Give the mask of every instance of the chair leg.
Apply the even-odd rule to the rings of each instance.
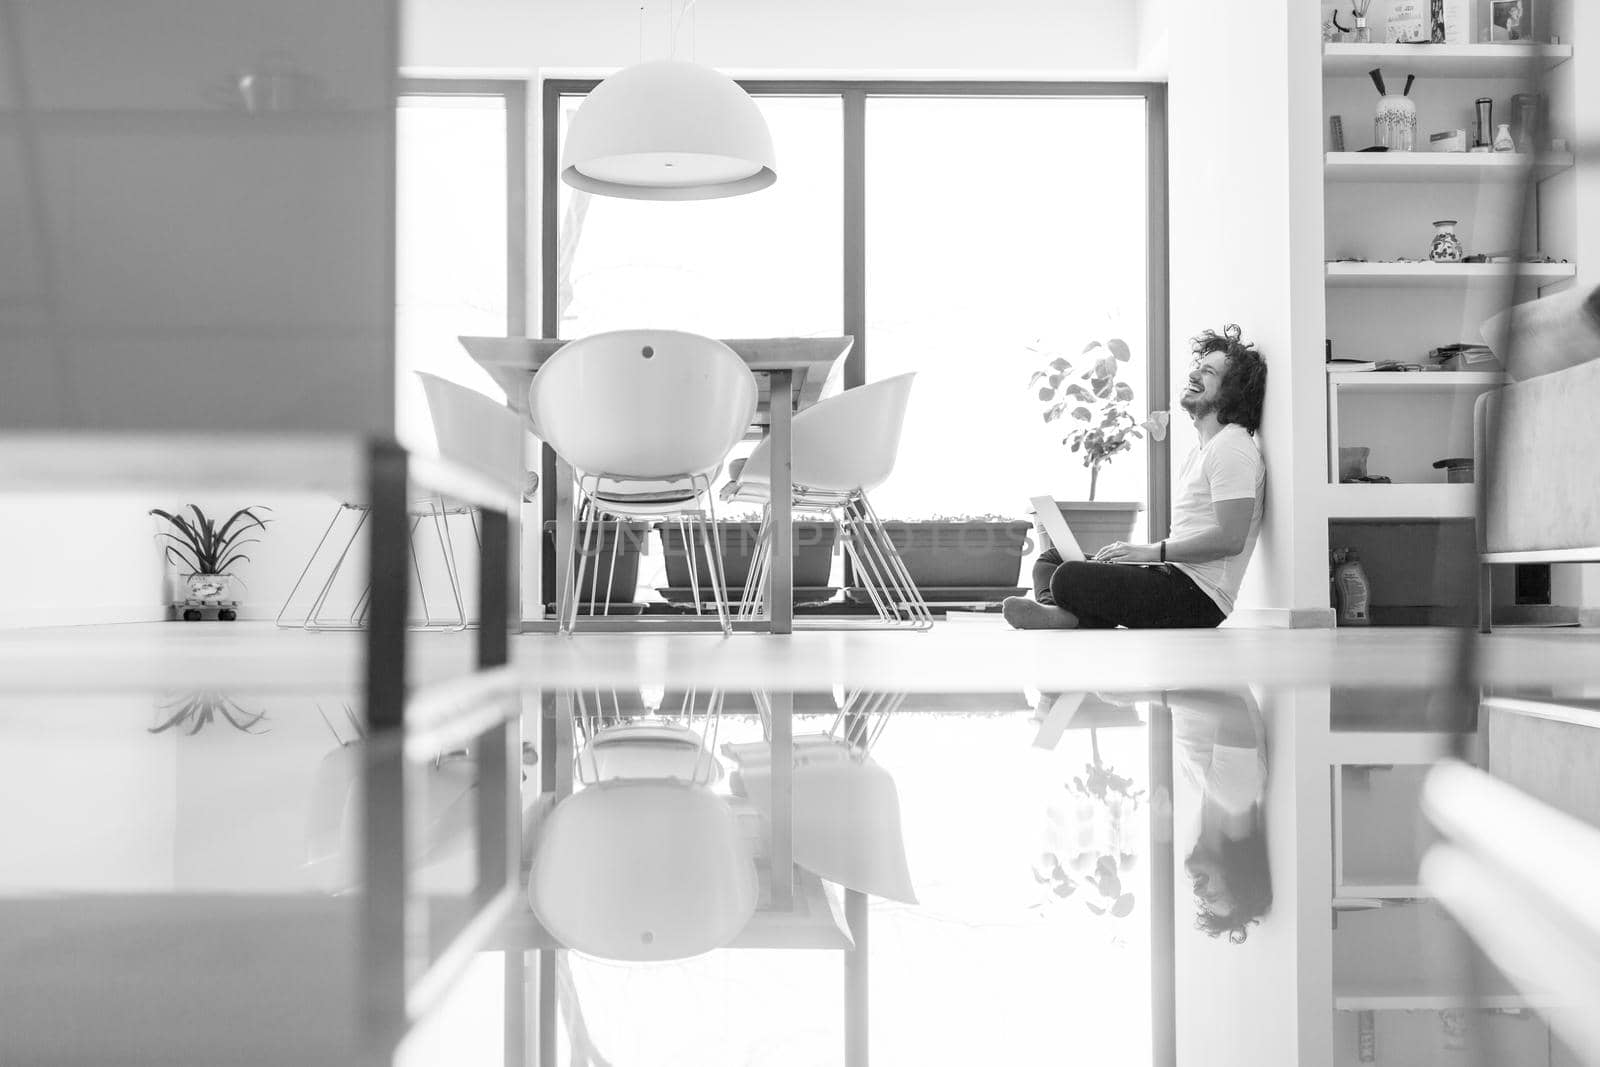
[[[739,613],[741,619],[752,619],[758,617],[764,604],[771,542],[771,510],[769,506],[763,509],[762,520],[758,528],[749,571],[742,598]]]
[[[703,489],[706,501],[706,510],[699,515],[707,534],[702,539],[706,541],[714,594],[716,599],[719,621],[725,636],[732,636],[729,598],[723,562],[720,534],[716,519],[714,500],[709,479],[703,479]]]
[[[275,625],[279,628],[301,628],[304,622],[285,624],[283,620],[301,585],[331,534],[340,517],[346,509],[342,504],[335,510],[325,531],[285,600],[275,620]]]
[[[917,629],[928,629],[933,623],[932,615],[893,544],[864,494],[860,494],[845,506],[844,511],[851,523],[851,533],[847,543],[853,548],[853,556],[862,571],[861,576],[884,622],[892,624],[906,624]],[[872,585],[879,585],[879,594],[873,594]]]
[[[345,546],[338,556],[328,577],[314,600],[303,624],[304,628],[314,631],[322,629],[340,629],[345,628],[336,624],[329,626],[321,623],[321,613],[343,565],[369,515],[368,509],[364,507],[355,507],[359,514]]]
[[[896,577],[912,619],[920,629],[931,627],[934,621],[932,613],[900,555],[866,495],[862,493],[858,499],[858,503],[879,539],[891,570]]]
[[[568,567],[569,581],[569,620],[566,631],[569,635],[574,633],[579,612],[579,603],[597,521],[603,522],[603,516],[598,506],[583,490],[581,483],[579,496],[583,503],[578,506],[583,526],[583,542],[576,561],[569,558]],[[579,550],[575,539],[572,549]]]
[[[609,617],[609,607],[614,591],[614,580],[621,539],[624,531],[625,519],[621,516],[616,516],[615,523],[610,563],[604,594],[602,613]]]
[[[695,614],[699,615],[703,614],[702,607],[703,598],[699,581],[699,570],[691,524],[683,513],[679,513],[677,520],[684,542]]]
[[[452,632],[464,631],[468,625],[467,613],[461,589],[458,567],[448,521],[449,515],[442,500],[437,498],[430,503],[435,531],[439,544],[447,579],[456,608],[457,622],[439,628]],[[433,628],[429,619],[429,628]]]

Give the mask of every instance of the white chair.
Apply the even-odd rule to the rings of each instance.
[[[844,391],[795,415],[792,424],[793,510],[830,514],[840,529],[840,540],[852,563],[856,580],[865,588],[883,624],[925,629],[932,625],[932,614],[866,495],[887,480],[894,467],[914,372]],[[769,444],[764,439],[737,473],[737,482],[724,491],[724,499],[763,503],[766,508],[740,614],[753,615],[763,602],[771,567],[771,462]]]
[[[851,694],[826,734],[804,734],[793,736],[792,807],[793,856],[796,863],[825,879],[845,887],[903,903],[918,903],[905,852],[897,789],[891,775],[871,758],[871,751],[883,729],[904,702],[905,694],[861,691]],[[724,745],[722,751],[735,764],[732,792],[753,802],[770,819],[772,760],[770,733],[767,741]],[[770,724],[770,713],[762,699],[764,725]]]
[[[620,522],[632,518],[673,518],[680,523],[691,562],[696,558],[692,531],[697,525],[710,547],[711,584],[724,634],[732,633],[711,489],[713,477],[751,423],[757,402],[757,382],[738,354],[720,341],[684,332],[660,330],[622,330],[571,341],[551,356],[536,374],[529,390],[529,416],[537,435],[573,468],[578,480],[573,519],[583,533],[572,538],[558,610],[561,631],[572,633],[596,524],[610,517]]]
[[[471,468],[500,475],[523,467],[520,421],[504,405],[468,388],[427,373],[419,373],[440,455]],[[408,625],[415,630],[464,630],[470,625],[448,519],[465,514],[478,542],[475,510],[436,496],[423,496],[411,501],[411,559],[422,616]],[[370,585],[356,598],[347,617],[335,620],[323,618],[339,575],[368,517],[366,505],[346,502],[339,506],[277,615],[276,625],[281,628],[302,628],[315,631],[363,628],[370,598]],[[455,616],[447,621],[435,620],[428,605],[428,592],[418,557],[415,534],[423,522],[432,522]],[[299,591],[340,520],[348,511],[356,517],[330,570],[302,618],[297,621],[284,621]]]
[[[723,697],[715,691],[709,694],[698,733],[689,721],[670,734],[671,750],[653,747],[651,737],[661,724],[605,724],[599,703],[580,697],[576,724],[589,737],[574,760],[581,789],[556,805],[544,820],[535,846],[528,884],[529,905],[542,925],[565,947],[601,958],[636,961],[681,960],[725,945],[743,930],[756,910],[758,884],[755,863],[740,834],[737,819],[727,801],[708,787],[719,767],[713,745]],[[604,750],[636,746],[641,760],[615,758]],[[635,764],[626,776],[618,776],[627,762]]]

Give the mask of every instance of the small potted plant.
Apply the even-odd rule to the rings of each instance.
[[[163,519],[168,526],[157,535],[165,540],[164,557],[178,567],[185,583],[185,598],[172,604],[185,621],[197,621],[209,613],[224,621],[236,620],[239,601],[236,595],[236,586],[242,584],[229,569],[237,562],[249,562],[249,557],[239,550],[260,540],[244,536],[255,529],[264,530],[267,522],[254,512],[268,508],[241,508],[219,524],[206,516],[198,506],[190,504],[192,519],[154,508],[149,513]]]
[[[1029,350],[1049,357],[1047,364],[1030,378],[1030,388],[1037,387],[1037,398],[1044,406],[1043,421],[1052,425],[1065,419],[1071,430],[1062,440],[1090,471],[1088,501],[1060,501],[1056,502],[1085,553],[1091,555],[1106,544],[1130,538],[1143,503],[1134,501],[1095,501],[1098,479],[1101,469],[1147,434],[1154,440],[1164,440],[1169,417],[1167,411],[1156,411],[1139,421],[1131,412],[1135,394],[1131,385],[1119,379],[1120,368],[1132,359],[1130,349],[1124,340],[1115,337],[1105,342],[1091,341],[1074,361],[1029,345]]]

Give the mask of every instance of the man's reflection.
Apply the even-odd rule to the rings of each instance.
[[[1272,894],[1263,811],[1267,766],[1264,722],[1250,691],[1185,690],[1166,694],[1173,722],[1174,759],[1183,777],[1199,792],[1197,835],[1183,866],[1191,878],[1197,905],[1197,928],[1215,937],[1242,944],[1249,928],[1270,910]]]

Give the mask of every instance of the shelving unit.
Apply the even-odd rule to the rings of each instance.
[[[1479,283],[1501,284],[1511,279],[1547,284],[1576,276],[1576,267],[1569,263],[1473,263],[1449,264],[1414,262],[1328,262],[1326,266],[1326,283],[1331,287],[1393,286],[1450,286]]]
[[[1536,157],[1517,152],[1487,153],[1452,153],[1419,150],[1408,152],[1328,152],[1325,156],[1325,173],[1327,180],[1335,182],[1493,182],[1516,183],[1531,177],[1540,182],[1571,168],[1575,159],[1570,152],[1541,154]]]
[[[1427,254],[1433,218],[1455,218],[1467,253],[1538,252],[1541,199],[1550,180],[1575,170],[1573,152],[1549,150],[1552,137],[1574,144],[1572,131],[1560,127],[1567,109],[1551,106],[1552,127],[1539,132],[1539,152],[1428,152],[1428,133],[1467,126],[1475,98],[1494,100],[1495,122],[1516,121],[1510,98],[1540,81],[1547,92],[1581,61],[1572,42],[1557,44],[1484,43],[1440,45],[1324,43],[1322,47],[1324,116],[1342,114],[1349,150],[1371,143],[1369,70],[1382,69],[1392,92],[1407,75],[1416,75],[1419,151],[1324,151],[1326,330],[1336,357],[1421,362],[1432,346],[1481,340],[1480,327],[1512,297],[1523,301],[1578,277],[1578,263],[1435,263],[1415,260]],[[1373,585],[1374,621],[1396,624],[1444,622],[1460,610],[1447,586],[1457,577],[1445,558],[1470,537],[1475,511],[1474,485],[1448,482],[1434,461],[1472,455],[1472,414],[1477,397],[1506,383],[1496,370],[1410,373],[1333,372],[1326,375],[1327,479],[1324,507],[1330,547],[1359,548]],[[1391,483],[1339,483],[1341,446],[1368,447],[1366,473],[1393,478]],[[1399,881],[1348,886],[1353,896],[1403,895],[1414,887]],[[1523,211],[1524,182],[1534,190],[1533,211]],[[1557,247],[1550,255],[1572,257],[1570,248]],[[1565,190],[1572,184],[1565,178],[1549,186]]]
[[[1549,70],[1573,58],[1573,45],[1464,44],[1460,45],[1361,44],[1336,42],[1323,45],[1324,73],[1330,76],[1364,76],[1373,66],[1402,65],[1422,77],[1523,77],[1534,64],[1538,69]]]

